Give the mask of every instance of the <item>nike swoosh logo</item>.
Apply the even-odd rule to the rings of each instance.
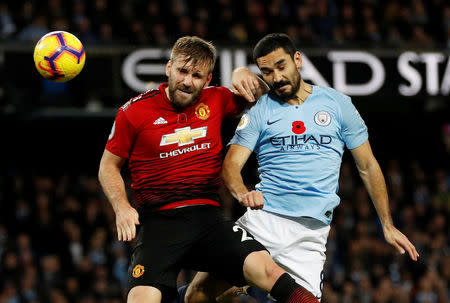
[[[281,119],[282,118],[271,121],[267,121],[267,125],[270,125],[275,123],[281,120]]]

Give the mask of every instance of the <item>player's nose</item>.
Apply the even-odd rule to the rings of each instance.
[[[281,82],[281,81],[283,78],[281,72],[275,70],[274,73],[274,82],[276,83]]]
[[[183,84],[187,87],[188,87],[192,86],[192,82],[193,78],[192,75],[188,74],[189,75],[185,75],[183,79]]]

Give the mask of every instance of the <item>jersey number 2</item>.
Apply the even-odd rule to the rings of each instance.
[[[250,236],[247,235],[247,231],[241,227],[236,225],[232,227],[234,232],[238,232],[239,230],[243,232],[242,233],[241,242],[243,242],[247,240],[253,240],[254,238]]]

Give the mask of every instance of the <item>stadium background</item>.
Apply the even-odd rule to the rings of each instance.
[[[312,65],[301,73],[311,76],[307,81],[314,84],[321,81],[312,71],[316,69],[329,86],[338,85],[336,60],[332,54],[368,54],[377,58],[386,72],[383,84],[375,92],[350,94],[369,128],[371,144],[385,175],[389,190],[394,221],[418,248],[420,258],[416,264],[397,254],[383,241],[373,208],[360,181],[348,152],[344,156],[340,181],[341,205],[337,208],[328,243],[328,259],[324,273],[324,302],[450,302],[450,164],[450,83],[450,4],[440,0],[323,0],[319,1],[261,0],[233,1],[229,0],[199,1],[176,0],[166,1],[73,1],[49,0],[45,1],[0,1],[0,132],[2,136],[0,174],[0,302],[99,302],[108,303],[123,302],[127,261],[130,245],[115,241],[114,215],[98,184],[96,176],[99,161],[118,106],[136,94],[123,72],[125,62],[138,50],[157,49],[156,56],[142,59],[141,74],[136,73],[138,66],[129,68],[137,78],[151,86],[165,80],[158,64],[165,64],[171,44],[181,35],[192,34],[211,40],[218,46],[219,56],[213,79],[215,85],[227,85],[227,71],[243,62],[251,63],[251,48],[258,39],[268,32],[281,31],[288,33]],[[42,79],[34,68],[32,57],[34,45],[42,35],[53,30],[65,30],[76,34],[84,44],[87,54],[86,66],[79,76],[66,84],[55,84]],[[368,65],[360,62],[346,62],[347,84],[363,85],[375,77]],[[412,72],[400,74],[399,61],[406,56],[415,59],[407,64],[417,72],[423,83],[415,83],[415,92],[405,97],[399,90],[400,85],[413,86],[408,80]],[[235,219],[244,210],[224,193],[224,212]],[[249,183],[258,182],[253,157],[244,172]],[[224,143],[231,137],[236,120],[224,123]],[[192,272],[184,271],[178,280],[180,284],[190,280]],[[235,302],[253,302],[250,298],[242,297]]]

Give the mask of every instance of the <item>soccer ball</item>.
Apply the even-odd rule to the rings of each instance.
[[[43,36],[37,43],[34,50],[34,59],[35,65],[39,73],[45,78],[57,82],[65,82],[72,79],[80,73],[84,66],[86,57],[84,47],[78,38],[72,34],[64,31],[54,31]]]

